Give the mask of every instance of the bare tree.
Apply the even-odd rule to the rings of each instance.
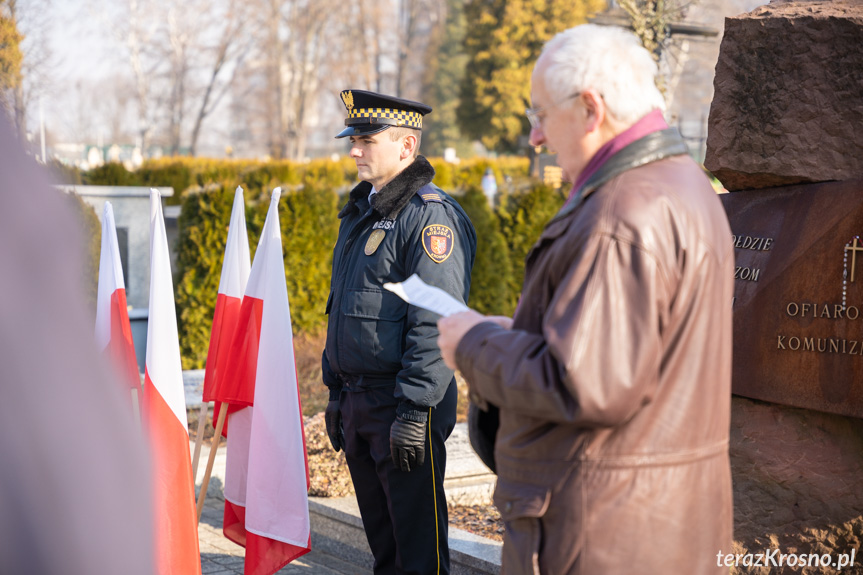
[[[331,25],[334,14],[344,11],[344,6],[335,0],[265,0],[256,12],[261,18],[253,28],[266,31],[257,40],[256,57],[258,68],[263,74],[263,95],[246,97],[245,106],[253,106],[252,102],[259,102],[257,108],[270,122],[259,122],[265,126],[267,146],[273,157],[299,159],[305,157],[306,131],[320,92],[321,82],[328,59],[340,58],[342,54],[331,42],[333,29]]]
[[[446,8],[445,2],[440,0],[399,0],[399,20],[397,54],[397,69],[395,86],[396,96],[402,97],[419,98],[421,90],[422,71],[425,65],[424,58],[427,53],[428,46],[433,37],[432,31],[443,22]]]
[[[190,45],[193,39],[188,26],[187,14],[183,13],[189,6],[180,6],[176,3],[172,3],[167,8],[167,26],[170,69],[168,82],[170,93],[167,99],[168,110],[168,133],[171,155],[177,155],[180,149],[183,123],[186,104],[186,87],[189,71]]]
[[[6,13],[23,37],[20,46],[23,58],[21,65],[21,81],[16,84],[7,95],[6,107],[10,110],[10,116],[21,141],[27,141],[27,114],[32,103],[49,90],[51,83],[53,60],[48,41],[48,35],[51,22],[51,0],[5,0],[4,5]]]
[[[204,121],[219,103],[237,63],[241,61],[247,45],[243,37],[246,15],[243,4],[237,0],[198,0],[194,2],[175,0],[166,6],[167,53],[164,58],[170,63],[167,79],[166,111],[170,149],[172,154],[178,154],[184,141],[185,130],[189,132],[189,146],[191,155],[195,155]],[[187,129],[190,117],[194,120],[191,129]]]
[[[690,3],[685,0],[617,0],[620,6],[630,18],[632,29],[641,41],[643,46],[650,52],[663,72],[658,78],[657,84],[667,99],[671,98],[688,55],[689,43],[684,39],[677,47],[674,64],[669,61],[668,52],[672,44],[671,29],[672,22],[683,18]]]
[[[151,0],[128,0],[128,13],[126,17],[126,25],[115,28],[120,31],[119,39],[125,41],[135,87],[138,110],[138,144],[144,154],[149,147],[155,124],[152,108],[151,82],[157,63],[152,60],[150,50],[150,43],[155,34],[157,26],[157,20],[153,17],[154,11]]]
[[[104,79],[93,87],[92,98],[96,101],[101,101],[99,109],[105,130],[104,137],[108,142],[132,142],[135,138],[135,130],[130,128],[136,115],[135,106],[136,100],[134,82],[126,75],[117,73]],[[91,123],[95,123],[91,117]]]
[[[249,43],[244,37],[244,32],[249,16],[243,8],[244,4],[235,0],[230,0],[225,14],[221,19],[223,25],[214,46],[209,50],[211,65],[205,69],[207,76],[200,99],[190,139],[190,155],[195,156],[202,125],[206,117],[210,115],[219,103],[236,76],[237,70],[241,65],[249,49]],[[232,67],[232,72],[228,81],[220,81],[223,74],[227,67]]]
[[[191,155],[196,155],[206,120],[218,106],[248,48],[244,27],[248,18],[242,0],[170,0],[159,2],[152,0],[127,0],[116,22],[105,22],[106,26],[117,31],[117,38],[126,48],[127,60],[135,88],[138,111],[138,143],[144,154],[155,140],[166,144],[171,154],[177,154],[187,145]]]
[[[306,129],[308,125],[308,114],[318,95],[323,60],[327,53],[328,46],[324,40],[324,31],[330,12],[338,7],[336,2],[322,0],[310,0],[306,2],[294,2],[288,15],[289,21],[294,24],[292,39],[286,49],[288,109],[288,145],[287,156],[294,159],[301,159],[305,156],[306,136]]]
[[[340,106],[336,93],[343,88],[366,89],[417,98],[421,96],[425,57],[433,28],[441,22],[442,0],[257,0],[253,10],[257,19],[248,29],[255,46],[238,74],[239,80],[232,90],[233,100],[231,108],[238,142],[263,142],[272,157],[301,159],[306,156],[310,140],[321,123],[321,113],[331,116],[322,122],[331,130]]]

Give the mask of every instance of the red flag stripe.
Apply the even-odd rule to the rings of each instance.
[[[150,286],[143,420],[152,455],[156,557],[158,575],[195,575],[201,572],[194,493],[184,392],[169,255],[159,192],[152,189],[150,200],[151,215]]]
[[[145,371],[144,411],[147,415],[146,422],[151,452],[151,463],[153,472],[154,500],[158,508],[155,517],[156,570],[159,575],[185,575],[201,572],[194,493],[187,433],[150,379],[149,373]]]
[[[118,289],[111,295],[110,316],[110,339],[106,349],[114,363],[122,374],[124,383],[133,389],[140,389],[140,381],[130,323],[128,316],[125,289]]]
[[[203,401],[208,402],[220,399],[216,383],[224,373],[229,355],[228,353],[233,335],[239,322],[242,299],[219,293],[217,297],[212,329],[207,357],[207,363],[203,393]]]
[[[260,299],[248,296],[243,299],[239,315],[237,331],[226,359],[227,365],[224,378],[220,378],[217,387],[218,391],[214,395],[214,399],[238,406],[252,406],[254,398],[258,356],[264,302]]]

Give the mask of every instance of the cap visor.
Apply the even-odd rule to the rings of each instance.
[[[392,126],[384,124],[363,124],[361,125],[356,125],[347,127],[334,137],[337,139],[352,136],[370,135],[378,133]]]

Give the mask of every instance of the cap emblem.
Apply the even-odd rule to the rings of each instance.
[[[353,99],[353,93],[349,90],[341,93],[341,97],[348,111],[351,112],[354,106]]]

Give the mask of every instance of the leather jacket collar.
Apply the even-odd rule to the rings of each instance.
[[[627,146],[608,160],[600,169],[589,178],[571,200],[560,211],[552,221],[564,216],[569,213],[587,197],[607,181],[628,170],[672,156],[688,154],[688,148],[676,128],[670,128],[651,133]]]

